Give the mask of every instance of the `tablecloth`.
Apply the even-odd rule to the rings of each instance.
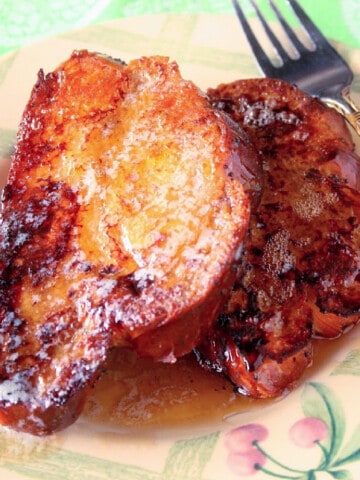
[[[233,8],[230,0],[78,0],[1,0],[0,7],[0,54],[15,49],[44,37],[85,26],[94,23],[131,16],[138,16],[146,14],[167,13],[233,13]],[[299,0],[300,3],[327,36],[336,41],[341,42],[353,47],[360,47],[360,5],[359,0]],[[249,1],[245,0],[243,4],[250,16],[253,12]],[[265,0],[258,0],[259,7],[269,2]],[[286,1],[279,0],[279,4]]]

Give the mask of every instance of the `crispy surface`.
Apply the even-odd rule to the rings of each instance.
[[[351,137],[340,115],[286,83],[270,79],[241,80],[208,91],[213,104],[230,115],[248,134],[261,155],[264,173],[263,193],[259,206],[252,214],[248,236],[244,246],[244,271],[236,286],[226,310],[220,315],[217,326],[198,351],[200,362],[227,374],[242,393],[257,397],[275,396],[294,386],[306,367],[311,363],[311,336],[335,337],[358,321],[360,307],[359,262],[360,230],[359,159],[354,153]]]
[[[249,218],[249,201],[245,188],[251,194],[257,189],[256,154],[246,137],[219,112],[215,111],[192,83],[181,79],[177,65],[161,57],[141,58],[125,66],[106,57],[82,51],[75,53],[55,71],[46,76],[41,72],[23,116],[8,182],[5,189],[1,222],[0,294],[1,302],[0,330],[2,341],[0,360],[0,422],[16,429],[42,435],[57,430],[74,421],[81,410],[87,392],[106,365],[107,352],[113,345],[125,345],[136,349],[139,354],[168,362],[190,351],[214,321],[224,302],[226,292],[234,281],[238,252]]]

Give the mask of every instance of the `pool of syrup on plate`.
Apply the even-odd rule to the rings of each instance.
[[[175,364],[155,363],[149,360],[140,359],[131,350],[117,350],[112,353],[108,369],[96,385],[85,407],[83,418],[99,424],[131,430],[150,428],[163,428],[205,425],[231,415],[261,409],[280,399],[258,400],[245,397],[234,392],[233,385],[221,375],[201,369],[192,355],[179,359]],[[314,357],[313,366],[308,369],[299,383],[299,388],[308,379],[321,374],[321,370],[329,368],[329,364],[337,353],[345,348],[353,335],[351,332],[336,340],[326,340],[314,341]]]
[[[93,392],[86,405],[83,416],[89,420],[133,430],[138,428],[153,427],[163,428],[199,424],[213,419],[220,419],[224,414],[236,412],[245,408],[250,408],[254,400],[247,399],[236,394],[230,382],[218,374],[204,370],[197,363],[195,358],[191,355],[182,358],[172,364],[156,363],[150,360],[138,358],[135,353],[129,350],[117,350],[112,353],[108,369],[96,385]]]

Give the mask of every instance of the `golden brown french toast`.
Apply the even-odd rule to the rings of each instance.
[[[359,320],[360,302],[360,230],[359,157],[355,154],[351,136],[342,118],[338,113],[283,81],[266,78],[233,82],[208,91],[212,104],[228,114],[245,130],[260,153],[264,174],[263,190],[259,206],[252,213],[248,235],[244,245],[243,272],[235,287],[227,307],[219,317],[216,327],[199,348],[197,354],[202,364],[222,372],[231,379],[242,393],[256,397],[269,397],[278,395],[294,386],[305,369],[312,361],[312,336],[335,337]]]
[[[164,361],[173,361],[193,348],[215,320],[234,281],[239,251],[249,219],[251,197],[258,188],[257,155],[246,135],[221,112],[214,110],[192,82],[183,80],[176,64],[163,57],[140,58],[124,65],[107,57],[85,51],[77,51],[53,72],[46,75],[41,71],[23,115],[7,184],[4,190],[1,220],[0,279],[0,331],[2,347],[0,357],[0,424],[39,435],[51,433],[73,422],[81,410],[88,391],[106,366],[107,351],[114,346],[131,346],[141,355]]]

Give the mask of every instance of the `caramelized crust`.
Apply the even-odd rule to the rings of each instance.
[[[198,355],[201,362],[227,374],[242,393],[257,397],[275,396],[294,386],[306,367],[311,363],[311,336],[335,337],[359,320],[360,305],[359,264],[360,228],[359,159],[354,152],[351,137],[340,115],[285,82],[266,78],[240,81],[210,89],[208,93],[213,105],[228,113],[247,133],[260,153],[264,172],[263,192],[259,207],[252,212],[248,236],[244,245],[244,267],[226,310],[219,317],[216,328],[199,349]]]
[[[63,428],[78,417],[87,393],[106,365],[107,352],[113,345],[133,347],[142,355],[165,361],[172,361],[191,350],[212,324],[223,305],[226,293],[234,281],[240,246],[248,223],[250,206],[246,190],[252,195],[258,188],[256,153],[244,134],[221,113],[211,108],[207,100],[192,83],[181,78],[177,65],[162,57],[140,58],[126,66],[109,58],[81,50],[46,77],[41,71],[23,115],[9,177],[4,193],[1,223],[0,276],[0,332],[2,343],[0,358],[0,422],[13,428],[41,435]]]

